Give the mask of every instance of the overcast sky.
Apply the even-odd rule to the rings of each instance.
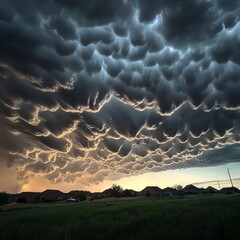
[[[210,167],[239,162],[240,148],[240,0],[234,0],[87,0],[0,0],[0,146],[0,173],[1,177],[0,190],[19,191],[28,185],[27,191],[50,186],[69,188],[95,189],[107,182],[116,182],[133,177],[138,181],[147,181],[157,173],[161,176],[167,170]]]

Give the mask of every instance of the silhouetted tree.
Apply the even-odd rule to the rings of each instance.
[[[0,206],[2,204],[6,204],[8,201],[8,197],[6,192],[0,192]]]
[[[81,201],[85,201],[87,196],[86,195],[84,191],[80,191],[78,195],[79,200]]]
[[[184,195],[183,186],[178,184],[173,187],[178,191],[178,194],[181,198],[182,199]]]
[[[116,198],[117,201],[118,197],[119,199],[123,190],[123,188],[119,185],[113,184],[112,187],[111,186],[113,196]]]

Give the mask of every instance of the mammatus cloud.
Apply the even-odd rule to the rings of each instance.
[[[73,182],[78,181],[85,185],[98,183],[104,180],[149,172],[182,167],[216,165],[238,160],[240,141],[240,64],[239,36],[240,28],[240,3],[236,0],[229,1],[219,0],[203,1],[199,0],[167,1],[127,0],[95,0],[91,1],[37,0],[1,0],[0,5],[0,124],[1,136],[0,143],[1,151],[7,156],[8,166],[17,170],[21,179],[36,176],[44,177],[54,182]]]

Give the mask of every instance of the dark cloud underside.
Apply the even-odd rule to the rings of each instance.
[[[41,0],[1,0],[0,5],[0,125],[1,134],[0,145],[1,151],[8,159],[8,165],[16,169],[21,178],[37,175],[43,176],[54,182],[66,181],[70,182],[79,180],[85,184],[96,183],[109,178],[182,167],[203,166],[222,164],[238,160],[240,138],[239,134],[240,122],[240,47],[240,5],[239,1],[167,0],[160,1],[134,0],[95,0],[89,1]]]

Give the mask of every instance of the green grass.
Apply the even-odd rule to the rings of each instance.
[[[32,208],[11,209],[0,211],[0,239],[28,240],[35,239],[53,240],[58,239],[81,239],[85,240],[90,239],[122,239],[126,240],[131,239],[175,239],[193,240],[202,239],[233,239],[235,240],[240,239],[240,195],[233,196],[213,196],[185,197],[184,199],[158,198],[140,199],[123,201],[93,202],[87,202],[78,204],[58,205],[50,206],[36,205]]]

